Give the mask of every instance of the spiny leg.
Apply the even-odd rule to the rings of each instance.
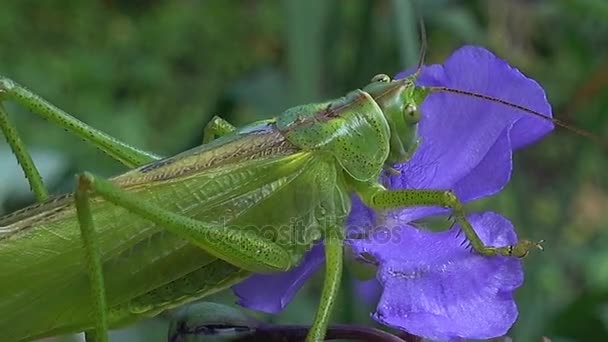
[[[524,257],[531,249],[536,248],[542,249],[541,242],[536,242],[528,240],[520,240],[514,245],[500,247],[486,246],[481,240],[466,217],[463,205],[452,191],[412,189],[404,190],[388,190],[376,183],[357,183],[356,188],[364,203],[374,209],[395,209],[403,207],[418,206],[442,206],[452,209],[452,214],[455,220],[461,227],[474,250],[483,255],[489,256],[498,255]]]
[[[203,144],[206,144],[212,141],[218,137],[228,134],[232,132],[237,128],[224,119],[218,116],[214,116],[207,124],[204,129]]]
[[[100,252],[100,248],[95,233],[94,225],[90,207],[88,187],[86,183],[81,181],[83,179],[77,178],[77,189],[75,195],[75,201],[78,220],[84,247],[85,256],[85,260],[90,281],[92,305],[95,318],[95,327],[94,331],[89,331],[85,333],[87,342],[104,342],[108,340],[108,330],[107,307]]]
[[[330,226],[325,239],[325,278],[320,301],[314,321],[305,341],[312,342],[323,341],[326,333],[331,314],[334,304],[337,299],[342,276],[343,260],[343,243],[341,237],[340,230],[343,226]]]
[[[48,192],[44,185],[43,180],[32,159],[18,133],[15,126],[11,122],[1,103],[0,104],[0,128],[8,143],[16,157],[18,162],[21,166],[33,192],[38,202],[42,202],[48,198]]]
[[[15,82],[7,78],[0,76],[0,101],[8,100],[12,100],[27,108],[34,113],[48,120],[57,124],[77,136],[92,144],[111,157],[125,165],[132,168],[146,164],[153,161],[161,159],[161,157],[149,152],[144,151],[123,142],[86,124],[72,116]]]
[[[280,245],[253,232],[229,227],[224,225],[210,224],[187,217],[143,201],[115,185],[109,181],[85,172],[79,176],[79,183],[93,193],[100,196],[109,202],[125,209],[132,213],[157,224],[172,233],[198,246],[210,254],[236,266],[250,271],[264,273],[289,270],[298,261]]]

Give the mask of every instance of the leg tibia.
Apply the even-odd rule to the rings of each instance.
[[[326,264],[325,271],[326,273],[320,303],[315,318],[306,340],[308,342],[324,341],[324,339],[330,318],[331,312],[337,297],[342,275],[343,257],[343,243],[340,237],[340,230],[343,226],[333,226],[328,229],[328,234],[325,240],[325,254]]]
[[[481,240],[467,219],[463,205],[452,191],[412,189],[406,190],[387,190],[377,184],[370,185],[358,185],[357,190],[364,202],[370,207],[374,209],[395,209],[404,207],[419,206],[440,206],[452,209],[454,218],[461,227],[474,250],[483,255],[491,256],[494,255],[499,255],[523,257],[533,248],[537,248],[542,249],[540,242],[535,242],[527,240],[521,240],[516,244],[503,247],[494,247],[486,246]]]
[[[136,167],[161,158],[156,155],[131,146],[88,125],[70,115],[33,93],[9,79],[0,76],[0,101],[8,99],[12,100],[27,108],[34,113],[48,120],[57,124],[77,136],[89,142],[113,158],[127,166],[132,167]]]
[[[23,171],[32,191],[33,191],[36,197],[37,201],[42,202],[48,198],[48,193],[43,183],[43,180],[31,157],[19,135],[15,127],[11,122],[1,103],[0,104],[0,127],[10,147]]]
[[[92,305],[95,318],[95,330],[87,332],[86,337],[87,342],[104,342],[108,340],[108,327],[107,308],[104,284],[99,245],[96,236],[90,206],[88,189],[85,183],[82,182],[79,176],[75,196],[75,200],[77,215],[82,237],[85,255],[85,260],[90,281]]]

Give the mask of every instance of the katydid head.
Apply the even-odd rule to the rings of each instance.
[[[415,150],[418,144],[417,129],[417,125],[420,119],[420,111],[419,106],[428,93],[424,88],[416,87],[414,82],[418,74],[417,72],[401,80],[391,80],[389,76],[382,74],[374,76],[371,81],[372,82],[362,89],[371,95],[382,110],[390,128],[390,148],[389,155],[386,161],[386,165],[391,165],[406,161],[412,154]]]

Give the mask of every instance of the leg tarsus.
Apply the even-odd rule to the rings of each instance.
[[[212,141],[218,137],[228,134],[232,132],[237,128],[224,119],[216,115],[207,124],[204,129],[203,140],[203,144],[206,144]]]
[[[341,226],[333,226],[328,229],[328,233],[325,240],[325,247],[326,273],[320,303],[316,314],[315,319],[306,339],[307,342],[313,342],[324,341],[324,339],[329,322],[331,313],[338,294],[342,275],[343,261],[343,243],[340,237],[340,232]]]
[[[447,191],[443,191],[444,201],[443,205],[453,210],[453,214],[456,222],[460,224],[462,230],[466,235],[471,247],[477,252],[483,255],[490,256],[499,255],[508,256],[525,257],[531,249],[536,248],[542,249],[542,241],[536,242],[528,240],[520,240],[514,245],[510,245],[502,247],[498,247],[486,246],[481,240],[466,217],[466,213],[462,204],[453,191],[449,190]]]
[[[87,342],[104,342],[108,340],[108,330],[107,305],[101,260],[101,254],[99,245],[96,237],[89,199],[90,184],[85,175],[81,175],[77,177],[77,189],[75,195],[75,200],[78,220],[82,238],[87,269],[90,281],[92,305],[95,318],[95,329],[86,333],[86,338]]]

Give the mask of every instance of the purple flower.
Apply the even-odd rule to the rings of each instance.
[[[523,282],[523,273],[519,259],[503,257],[484,257],[470,252],[458,226],[444,232],[435,233],[413,227],[412,221],[447,212],[444,208],[408,208],[387,213],[377,213],[366,207],[355,197],[347,224],[348,229],[369,232],[369,238],[346,240],[357,255],[371,256],[378,267],[377,278],[383,289],[377,309],[372,317],[379,322],[421,336],[436,339],[469,338],[489,338],[505,334],[517,318],[517,309],[511,293]],[[419,124],[420,145],[410,160],[395,166],[401,174],[383,177],[384,184],[391,189],[452,189],[463,202],[491,195],[501,190],[509,180],[512,169],[512,152],[540,138],[553,128],[552,123],[512,108],[485,100],[456,94],[436,92],[429,95],[421,105],[422,118]],[[443,86],[497,97],[549,115],[551,110],[543,90],[538,84],[486,50],[478,47],[466,46],[456,51],[444,64],[424,66],[416,84],[424,86]],[[323,261],[323,250],[317,245],[299,267],[285,273],[269,275],[255,275],[234,287],[242,305],[252,309],[274,313],[284,308],[304,281]],[[470,214],[469,219],[482,240],[488,245],[501,246],[511,244],[517,240],[513,227],[507,219],[495,213]],[[381,224],[387,229],[374,229]],[[264,286],[271,281],[274,286]]]
[[[481,339],[504,335],[517,318],[517,309],[511,293],[522,284],[523,276],[520,260],[510,257],[483,257],[466,249],[466,240],[457,226],[447,231],[436,233],[423,230],[401,223],[397,219],[394,226],[389,223],[390,231],[383,230],[376,233],[373,238],[356,244],[358,250],[374,255],[379,265],[378,280],[384,289],[373,318],[383,324],[405,330],[412,334],[438,340],[445,340],[459,337]],[[488,213],[469,215],[469,219],[483,241],[489,245],[504,246],[517,241],[512,225],[507,219],[495,213]],[[378,235],[390,235],[391,243],[382,242],[387,238]]]

